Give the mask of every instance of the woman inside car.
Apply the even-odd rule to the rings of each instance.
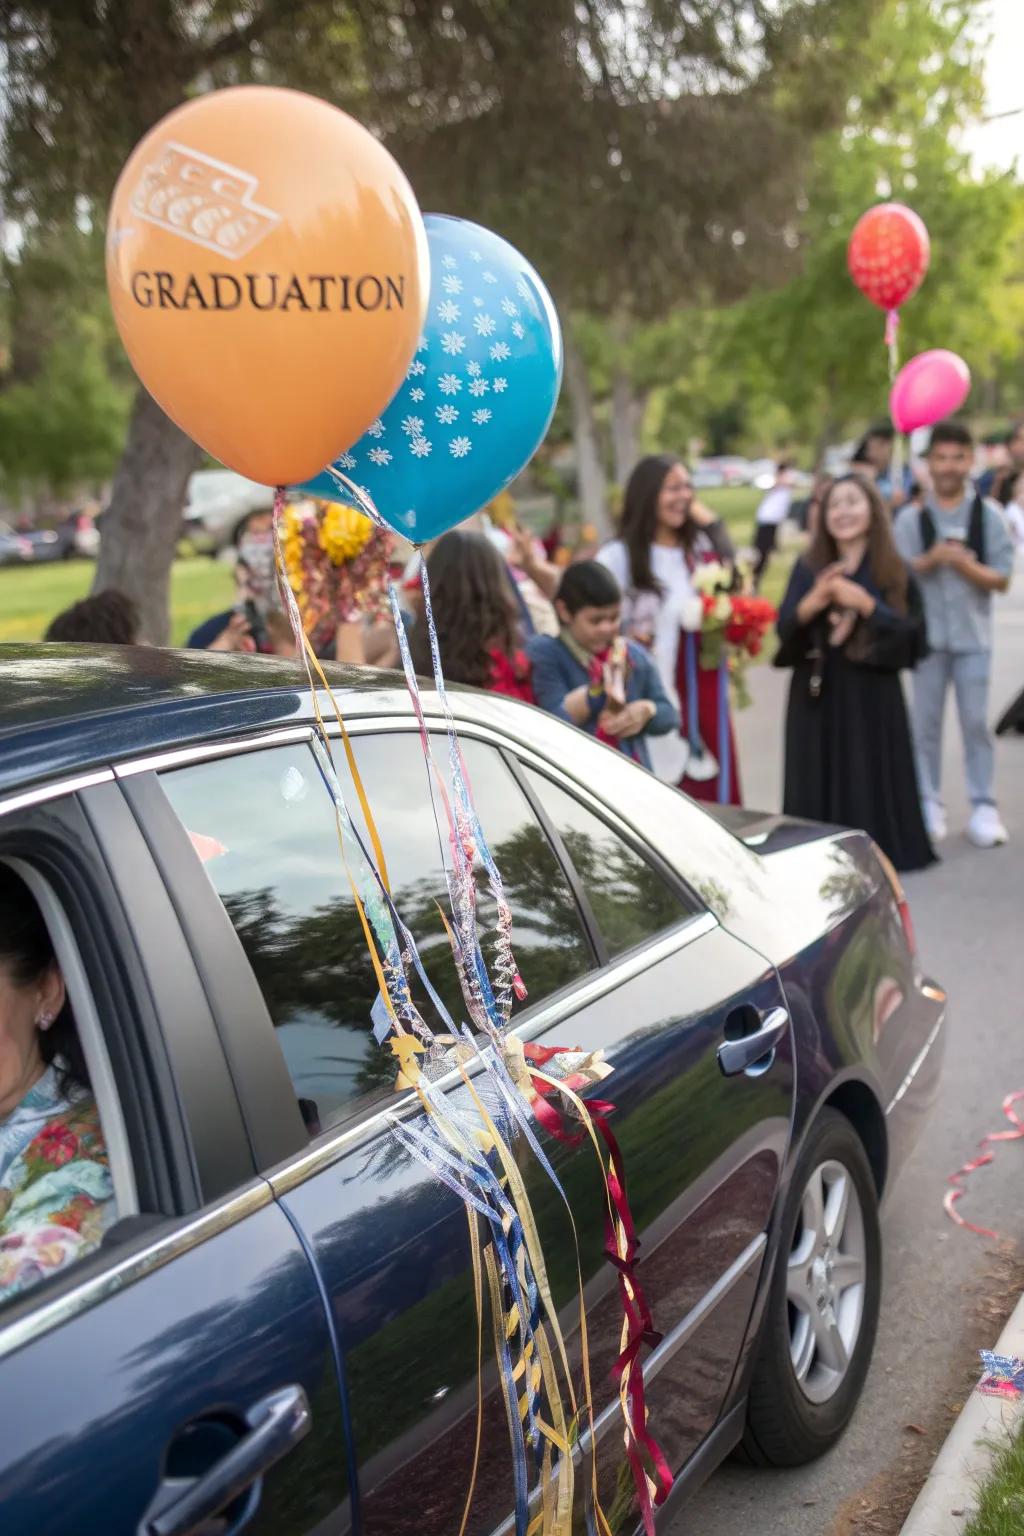
[[[116,1217],[113,1189],[101,1127],[65,986],[41,912],[24,881],[6,865],[0,864],[0,1303],[95,1249]]]

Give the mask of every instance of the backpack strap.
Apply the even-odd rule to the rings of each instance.
[[[970,511],[967,542],[980,564],[985,564],[985,510],[983,501],[980,495],[975,494]]]
[[[937,537],[937,532],[933,516],[927,507],[922,507],[919,513],[919,531],[923,552],[927,553],[935,544]]]

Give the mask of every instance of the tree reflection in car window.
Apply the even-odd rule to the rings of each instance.
[[[655,869],[601,819],[545,776],[527,767],[526,775],[544,810],[559,833],[587,894],[598,926],[613,957],[649,939],[699,909],[684,902]]]
[[[190,836],[246,950],[275,1027],[298,1097],[314,1101],[322,1130],[393,1089],[394,1059],[372,1039],[370,1017],[378,986],[339,850],[333,809],[308,746],[280,747],[178,769],[161,775],[163,787]],[[594,963],[575,900],[546,835],[498,752],[469,739],[462,743],[480,817],[503,879],[513,913],[513,945],[532,1003],[583,975]],[[438,904],[449,914],[447,889],[419,738],[410,733],[355,738],[354,747],[385,852],[395,904],[415,937],[427,976],[457,1022],[466,1018],[462,995]],[[493,937],[496,909],[483,870],[478,873],[478,915],[486,953]],[[439,1022],[417,982],[413,990],[432,1028]],[[357,801],[339,761],[339,771],[350,807]]]

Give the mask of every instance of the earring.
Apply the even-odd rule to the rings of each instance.
[[[44,1012],[37,1018],[37,1024],[40,1030],[45,1031],[49,1029],[54,1021],[54,1016],[48,1012]]]

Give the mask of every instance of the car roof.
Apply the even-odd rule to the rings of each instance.
[[[0,794],[12,793],[41,781],[87,772],[113,761],[169,750],[192,742],[244,735],[255,730],[307,723],[315,717],[303,667],[291,659],[159,648],[48,643],[32,645],[0,645]],[[564,727],[538,710],[477,690],[452,687],[452,702],[458,716],[494,725],[545,751],[564,754],[566,744]],[[328,665],[324,669],[343,715],[348,719],[379,715],[414,717],[404,680],[399,673]],[[424,693],[423,704],[428,716],[441,713],[433,691]],[[331,708],[321,695],[321,708],[328,719]]]

